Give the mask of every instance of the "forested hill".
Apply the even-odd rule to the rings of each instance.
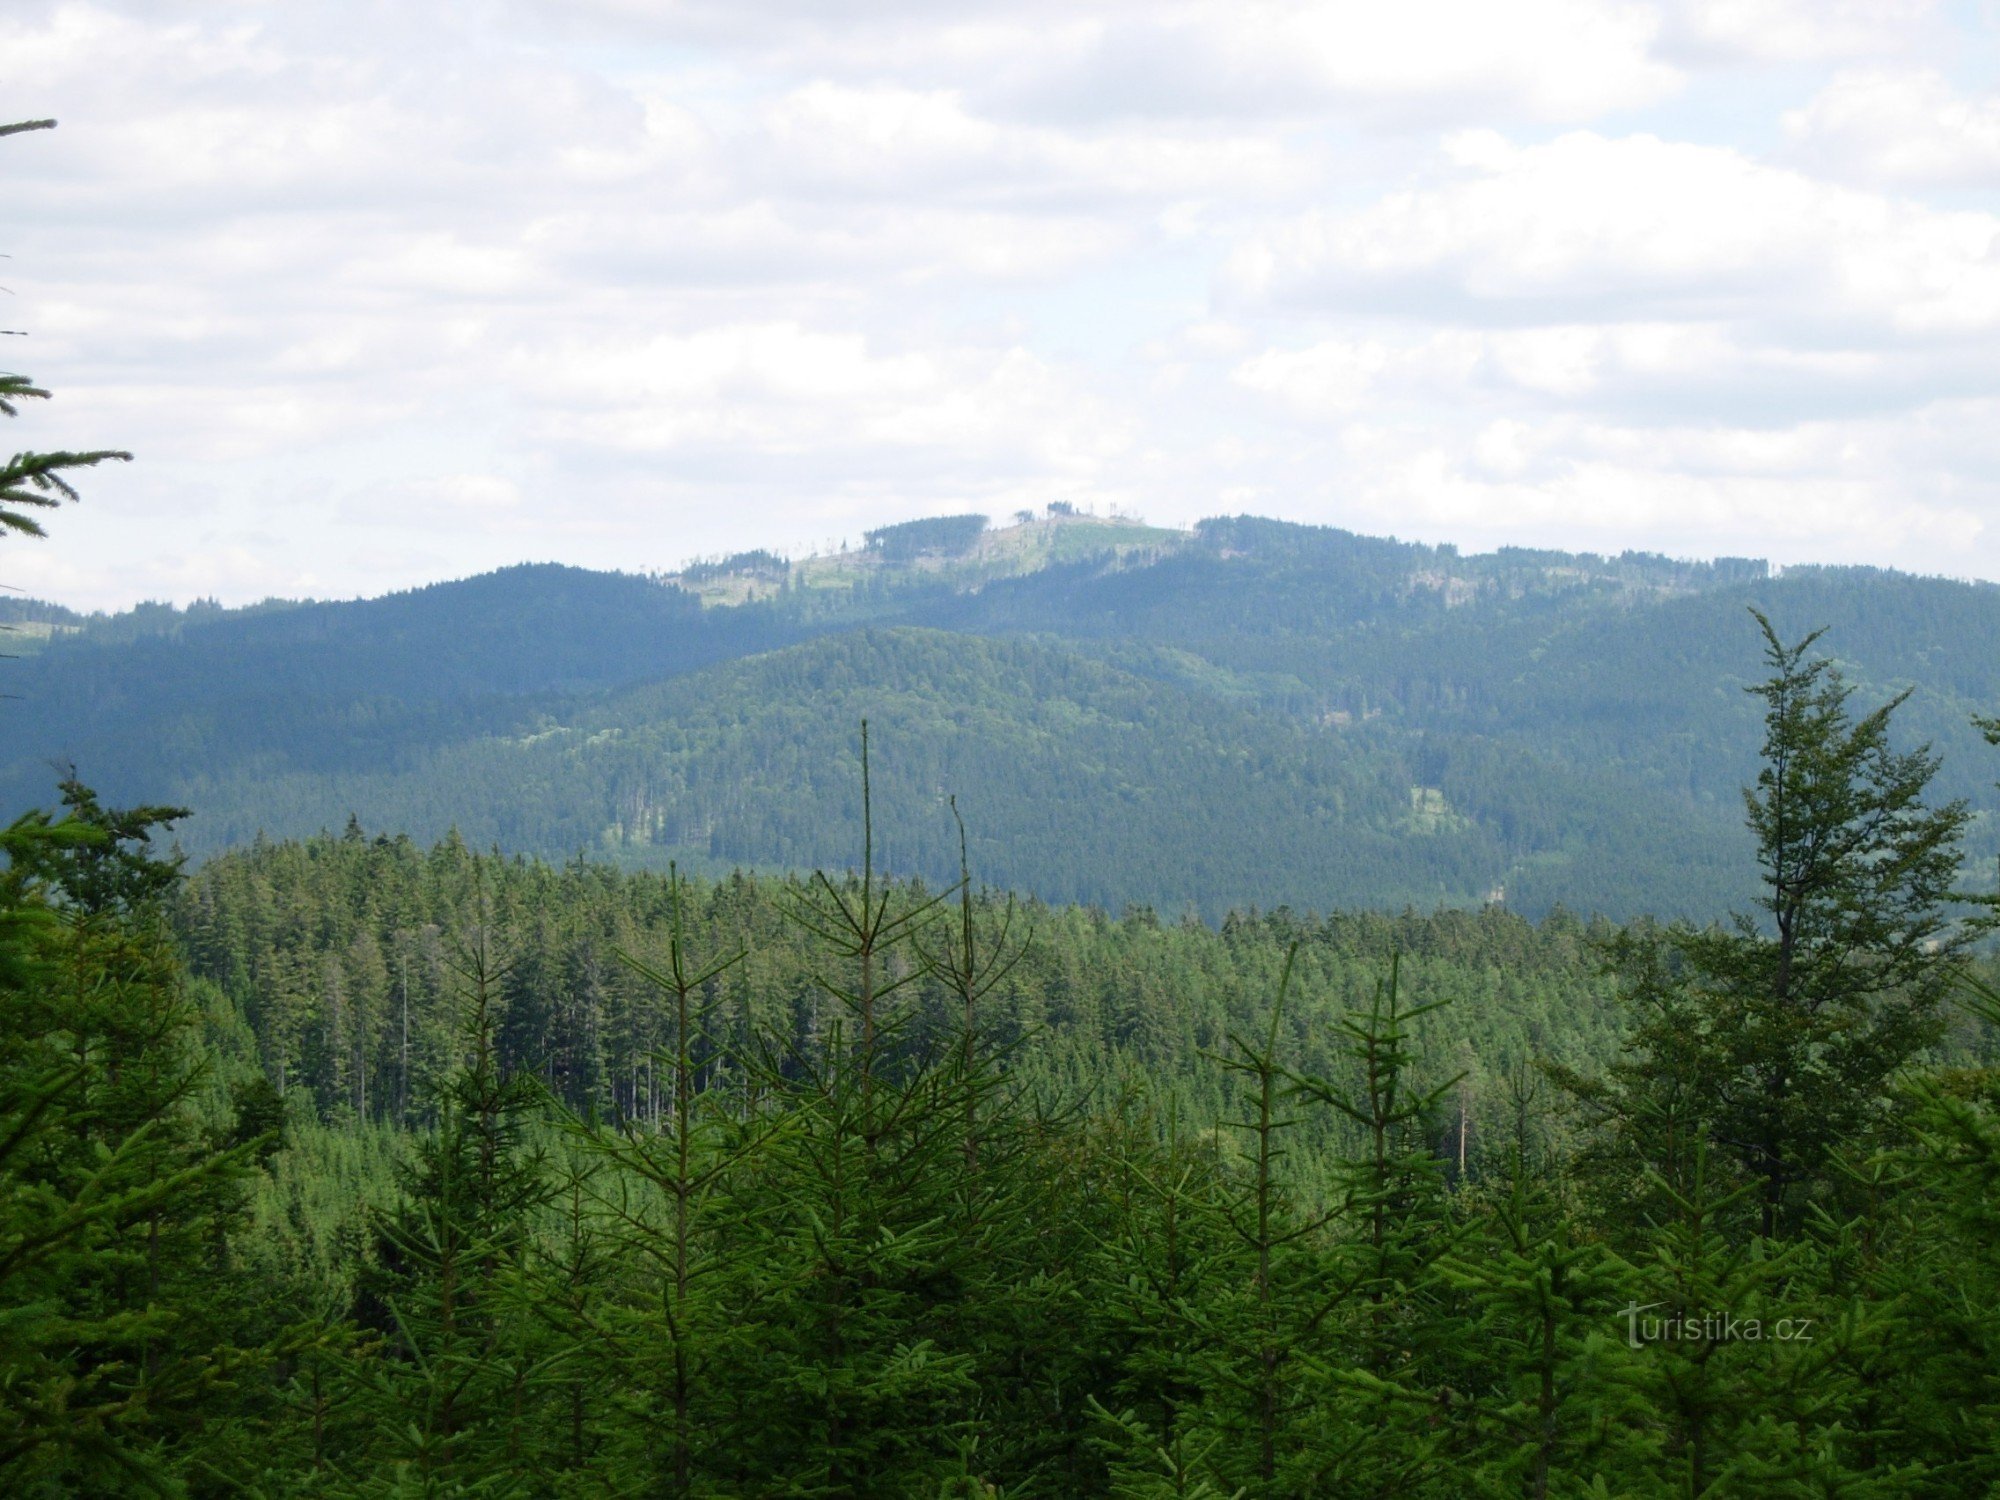
[[[461,1016],[453,947],[484,920],[507,964],[496,995],[498,1065],[536,1075],[575,1110],[619,1119],[654,1112],[665,1017],[652,986],[620,953],[657,970],[668,965],[669,874],[494,858],[450,839],[432,848],[351,832],[237,851],[212,861],[177,890],[170,917],[194,979],[214,986],[209,1012],[232,1019],[218,1043],[312,1102],[317,1117],[418,1122],[457,1054]],[[1438,1081],[1458,1074],[1467,1119],[1497,1134],[1505,1128],[1506,1078],[1539,1055],[1597,1068],[1615,1055],[1618,1029],[1600,952],[1612,930],[1560,914],[1538,925],[1501,911],[1339,915],[1315,920],[1284,910],[1229,920],[1220,932],[1136,909],[1116,918],[1085,908],[1019,904],[1008,919],[1002,898],[980,895],[974,913],[983,933],[1007,926],[1024,950],[983,1006],[990,1035],[1019,1054],[1014,1065],[1061,1095],[1111,1101],[1126,1083],[1168,1092],[1205,1123],[1232,1113],[1236,1080],[1205,1063],[1250,1007],[1272,994],[1291,951],[1299,994],[1290,1022],[1303,1067],[1329,1072],[1339,1016],[1366,1002],[1396,956],[1411,994],[1452,1003],[1423,1033]],[[698,953],[752,955],[708,988],[709,1026],[723,1049],[747,1055],[761,1029],[804,1039],[823,1034],[838,1005],[815,981],[813,935],[789,918],[804,893],[796,880],[741,875],[685,882],[679,909],[683,938]],[[901,993],[928,1030],[949,1031],[951,996],[929,975]]]
[[[1868,570],[1799,569],[1511,550],[1482,556],[1252,518],[1209,521],[1190,533],[1058,515],[982,532],[971,517],[879,530],[854,552],[795,563],[751,552],[659,579],[534,565],[370,601],[140,610],[109,618],[13,604],[15,661],[0,665],[0,788],[17,805],[50,800],[50,761],[69,761],[111,801],[185,803],[190,851],[361,823],[430,840],[455,826],[474,844],[702,868],[839,864],[854,846],[857,723],[873,722],[888,863],[937,878],[956,866],[949,798],[956,794],[983,877],[1051,899],[1218,915],[1247,904],[1318,908],[1479,903],[1499,893],[1513,909],[1709,915],[1743,901],[1752,869],[1737,790],[1754,774],[1758,706],[1739,689],[1765,675],[1752,605],[1791,639],[1820,626],[1866,707],[1913,688],[1897,728],[1945,755],[1937,790],[1987,806],[1996,768],[1968,718],[2000,708],[2000,589]],[[1982,861],[1994,852],[1993,819],[1981,818],[1969,846]]]

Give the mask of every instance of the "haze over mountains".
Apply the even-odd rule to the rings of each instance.
[[[956,869],[955,794],[979,877],[1046,898],[1219,915],[1247,903],[1316,909],[1504,902],[1519,910],[1710,916],[1746,901],[1754,875],[1737,789],[1753,775],[1761,726],[1743,686],[1765,675],[1751,606],[1767,611],[1788,640],[1820,626],[1865,707],[1911,688],[1898,727],[1944,755],[1938,789],[1986,808],[1998,765],[1967,721],[2000,705],[2000,588],[1865,569],[1767,569],[1759,562],[1509,551],[1478,555],[1248,517],[1206,521],[1189,533],[1053,513],[984,531],[962,517],[883,528],[853,552],[795,562],[749,552],[660,579],[533,564],[369,601],[139,610],[86,618],[33,602],[12,606],[20,658],[1,669],[0,787],[15,806],[51,800],[52,762],[69,761],[111,801],[173,801],[193,808],[182,837],[191,853],[345,824],[429,839],[450,829],[510,851],[704,867],[844,865],[858,824],[857,724],[870,720],[882,851],[891,868],[943,878]],[[1969,845],[1983,871],[1995,848],[1993,819],[1981,816]]]

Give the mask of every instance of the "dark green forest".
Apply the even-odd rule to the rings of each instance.
[[[345,832],[236,850],[187,873],[162,847],[181,808],[112,808],[72,779],[59,810],[13,823],[0,902],[0,1467],[21,1494],[970,1496],[1981,1495],[1999,1485],[2000,997],[1974,947],[1986,923],[1957,887],[1968,806],[1934,797],[1937,758],[1892,744],[1893,702],[1865,711],[1826,659],[1767,635],[1763,756],[1746,801],[1760,896],[1733,925],[1527,919],[1499,908],[1318,915],[1285,907],[1199,919],[1013,898],[961,878],[938,887],[879,873],[868,726],[856,746],[856,860],[843,873],[703,878]]]
[[[252,841],[341,829],[351,813],[429,844],[455,829],[476,846],[722,875],[738,864],[802,872],[850,859],[858,799],[851,726],[866,716],[898,750],[883,765],[885,868],[948,884],[957,858],[941,799],[960,795],[983,878],[1051,900],[1220,917],[1250,904],[1333,908],[1505,904],[1537,919],[1553,910],[1710,919],[1746,903],[1755,890],[1737,790],[1754,772],[1755,605],[1791,637],[1822,626],[1848,677],[1875,699],[1913,688],[1896,732],[1943,752],[1939,790],[1986,804],[1985,748],[1968,724],[2000,698],[1989,642],[2000,632],[2000,589],[1861,569],[1768,571],[1760,564],[1506,551],[1480,556],[1244,517],[1181,533],[1070,516],[967,537],[888,527],[882,545],[798,564],[746,553],[660,580],[538,565],[371,601],[76,615],[16,602],[23,658],[3,668],[18,705],[0,721],[0,794],[19,807],[44,798],[51,763],[71,764],[109,800],[191,807],[175,834],[197,858]],[[2000,844],[1986,817],[1967,830],[1966,853],[1987,869]]]

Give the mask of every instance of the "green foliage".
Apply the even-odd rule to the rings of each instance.
[[[449,1073],[458,1030],[448,935],[475,926],[483,887],[489,923],[508,933],[509,969],[498,982],[497,1041],[503,1068],[531,1070],[578,1115],[658,1126],[665,1116],[673,1019],[645,971],[669,973],[676,909],[684,953],[746,956],[702,985],[695,1023],[701,1080],[732,1079],[761,1034],[808,1035],[833,1002],[812,977],[824,965],[813,933],[787,919],[803,890],[798,882],[739,874],[716,880],[571,863],[559,868],[472,851],[453,839],[425,851],[406,838],[324,837],[299,844],[267,844],[213,861],[190,876],[172,908],[191,969],[248,1019],[265,1071],[324,1119],[428,1120],[433,1082]],[[1617,1012],[1591,946],[1615,930],[1558,914],[1537,925],[1499,909],[1305,917],[1286,909],[1230,917],[1219,931],[1136,908],[1118,919],[1103,911],[1017,902],[962,887],[957,922],[939,918],[910,960],[907,988],[926,1046],[962,1035],[967,997],[948,969],[970,915],[981,988],[973,1000],[984,1044],[1007,1050],[1011,1073],[1067,1097],[1081,1093],[1109,1105],[1124,1079],[1139,1075],[1181,1094],[1190,1118],[1215,1119],[1237,1110],[1238,1083],[1203,1060],[1240,1022],[1241,997],[1272,993],[1295,943],[1294,980],[1285,1023],[1295,1065],[1327,1075],[1337,1065],[1330,1032],[1352,1007],[1366,1007],[1393,954],[1408,987],[1451,1004],[1418,1020],[1432,1057],[1473,1054],[1466,1086],[1473,1141],[1505,1124],[1495,1081],[1544,1052],[1593,1068],[1617,1053]],[[1300,1150],[1320,1153],[1337,1130],[1321,1111],[1300,1125]]]
[[[768,581],[783,581],[788,575],[789,565],[784,558],[767,550],[758,549],[733,554],[711,561],[697,562],[684,567],[677,577],[686,585],[695,585],[723,578],[740,576]]]
[[[736,1248],[727,1244],[728,1193],[764,1143],[762,1129],[743,1126],[744,1091],[721,1081],[725,1061],[710,1027],[714,983],[746,957],[741,951],[701,964],[690,957],[682,914],[685,888],[677,871],[669,871],[669,949],[659,969],[621,952],[621,962],[646,981],[666,1010],[667,1035],[649,1059],[665,1077],[665,1108],[649,1088],[650,1128],[612,1128],[569,1114],[568,1125],[628,1187],[593,1196],[611,1209],[606,1242],[619,1257],[649,1271],[594,1311],[577,1304],[574,1314],[620,1357],[631,1383],[620,1405],[641,1417],[642,1440],[627,1460],[634,1471],[650,1472],[660,1493],[686,1496],[710,1491],[715,1478],[732,1470],[738,1446],[755,1442],[739,1412],[713,1398],[719,1372],[752,1357],[752,1331],[741,1322],[745,1281],[730,1275]],[[572,1458],[581,1458],[581,1387],[573,1392]],[[585,1206],[577,1194],[570,1243],[580,1247]]]
[[[0,531],[41,538],[47,532],[32,512],[36,508],[47,509],[80,496],[68,477],[69,471],[94,467],[109,460],[130,461],[132,454],[120,450],[17,452],[0,464]],[[50,393],[29,384],[24,377],[0,374],[0,414],[16,415],[16,402],[25,398],[46,399]]]
[[[955,852],[955,882],[884,878],[883,851],[912,835],[877,819],[867,725],[856,756],[858,866],[809,878],[630,873],[345,832],[252,847],[185,876],[148,841],[174,808],[112,809],[72,779],[64,817],[30,815],[0,835],[0,1469],[25,1494],[1082,1497],[1959,1497],[1999,1484],[2000,1092],[1990,1060],[2000,1004],[1947,904],[1965,808],[1928,805],[1937,761],[1892,747],[1889,706],[1854,719],[1842,681],[1766,625],[1764,773],[1747,797],[1766,899],[1727,929],[1525,920],[1498,909],[1306,917],[1286,908],[1202,922],[1017,901],[977,891],[965,824],[927,834]],[[1286,534],[1231,522],[1203,545],[1285,555]],[[1546,1112],[1529,1084],[1538,1063],[1568,1084],[1563,1110]],[[1001,647],[1017,669],[1069,671],[1031,648]],[[1939,1007],[1954,987],[1970,1013],[1953,1033]]]
[[[544,1399],[563,1350],[546,1351],[527,1333],[537,1284],[531,1272],[533,1225],[554,1192],[545,1159],[526,1139],[527,1117],[539,1099],[527,1074],[502,1075],[495,1046],[494,997],[501,972],[484,927],[473,932],[453,967],[464,989],[463,1059],[444,1089],[438,1128],[417,1142],[398,1204],[378,1215],[375,1263],[364,1281],[356,1319],[381,1336],[356,1373],[384,1444],[362,1493],[496,1495],[533,1493],[532,1409]]]
[[[1468,1494],[1535,1497],[1588,1495],[1611,1473],[1631,1473],[1657,1461],[1657,1450],[1638,1427],[1640,1405],[1632,1389],[1637,1368],[1603,1315],[1628,1284],[1619,1267],[1547,1180],[1532,1174],[1525,1158],[1516,1155],[1499,1198],[1475,1220],[1477,1231],[1461,1252],[1439,1262],[1439,1272],[1453,1291],[1465,1297],[1464,1312],[1449,1327],[1459,1339],[1454,1371],[1468,1407],[1455,1447],[1466,1460]]]
[[[215,1391],[239,1366],[212,1283],[229,1265],[228,1236],[244,1212],[240,1183],[257,1151],[269,1145],[254,1111],[228,1131],[207,1123],[213,1083],[197,1042],[198,1021],[157,908],[176,865],[149,857],[142,846],[171,809],[112,810],[72,779],[63,787],[67,817],[29,815],[0,835],[9,862],[0,891],[0,1260],[0,1473],[30,1492],[174,1488],[171,1460],[207,1450],[206,1416]]]
[[[1963,801],[1928,807],[1925,796],[1939,764],[1927,750],[1893,751],[1887,729],[1902,696],[1855,720],[1846,707],[1852,691],[1829,661],[1808,657],[1819,633],[1788,647],[1760,614],[1771,677],[1749,689],[1766,706],[1762,769],[1744,799],[1761,873],[1756,910],[1722,926],[1635,933],[1617,950],[1643,1021],[1608,1083],[1569,1078],[1587,1103],[1614,1119],[1642,1163],[1676,1177],[1704,1141],[1727,1154],[1738,1172],[1759,1182],[1758,1227],[1765,1237],[1800,1223],[1807,1204],[1829,1192],[1834,1153],[1864,1143],[1884,1115],[1888,1080],[1938,1034],[1936,1003],[1981,924],[1955,921],[1951,903],[1959,872],[1959,841],[1970,812]]]
[[[969,550],[986,528],[988,518],[978,513],[913,520],[870,530],[865,533],[866,545],[889,562],[905,562],[931,555],[950,557],[960,555]]]
[[[1975,645],[2000,631],[2000,590],[1863,570],[1786,570],[1516,551],[1483,557],[1238,517],[1119,550],[1120,526],[1067,521],[1030,529],[1057,540],[1104,532],[1091,555],[1020,573],[857,565],[842,587],[765,588],[763,598],[705,608],[695,592],[645,578],[526,566],[367,602],[141,609],[113,618],[39,614],[64,626],[6,674],[34,712],[0,718],[0,798],[37,796],[52,752],[77,754],[109,796],[199,807],[184,836],[199,857],[255,838],[341,828],[351,811],[430,843],[455,826],[472,842],[560,859],[582,847],[632,865],[719,874],[735,863],[803,871],[844,862],[854,841],[853,755],[842,727],[866,716],[900,747],[882,782],[884,869],[946,885],[957,863],[940,798],[960,792],[986,878],[1049,899],[1221,916],[1235,906],[1477,905],[1498,891],[1511,908],[1708,919],[1755,899],[1754,867],[1735,789],[1755,774],[1756,702],[1732,690],[1758,673],[1741,610],[1755,602],[1783,629],[1830,623],[1856,690],[1873,703],[1912,688],[1896,727],[1938,747],[1940,801],[1981,791],[1980,741],[1968,718],[2000,701],[2000,667]],[[1999,847],[1986,824],[1968,828],[1968,850],[1984,859]]]

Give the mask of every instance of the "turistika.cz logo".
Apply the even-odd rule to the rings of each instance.
[[[1786,1317],[1767,1324],[1764,1320],[1716,1310],[1646,1316],[1651,1310],[1667,1305],[1659,1302],[1647,1304],[1630,1303],[1620,1313],[1626,1319],[1628,1347],[1638,1349],[1649,1343],[1672,1342],[1811,1342],[1814,1319]]]

